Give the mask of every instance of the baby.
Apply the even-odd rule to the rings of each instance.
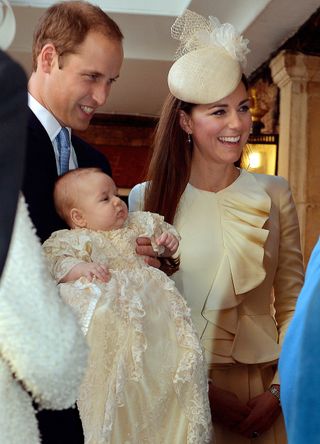
[[[140,236],[150,237],[154,250],[163,255],[173,255],[178,247],[178,232],[159,215],[146,212],[129,213],[125,204],[117,195],[117,190],[113,180],[97,168],[73,170],[60,177],[55,185],[54,198],[58,213],[72,229],[56,231],[44,244],[44,250],[47,256],[51,272],[58,283],[63,299],[73,307],[78,315],[81,326],[90,346],[90,355],[87,371],[81,387],[78,403],[84,430],[86,444],[128,443],[133,444],[211,443],[211,420],[207,394],[206,367],[200,345],[191,320],[190,312],[184,300],[175,287],[174,282],[161,271],[148,265],[135,252],[136,238]]]

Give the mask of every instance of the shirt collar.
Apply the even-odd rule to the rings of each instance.
[[[60,124],[50,111],[49,111],[42,105],[28,92],[28,104],[30,109],[36,116],[43,126],[47,132],[52,143],[61,129],[61,125]],[[72,131],[67,127],[68,132],[70,137]]]

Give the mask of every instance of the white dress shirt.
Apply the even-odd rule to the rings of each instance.
[[[59,157],[59,153],[56,138],[62,127],[55,117],[43,106],[28,92],[28,104],[30,109],[36,116],[43,126],[47,133],[52,143],[56,161],[57,171],[60,175]],[[70,141],[70,149],[69,170],[74,169],[78,167],[77,159],[75,151],[71,141],[71,128],[67,127],[69,133]]]

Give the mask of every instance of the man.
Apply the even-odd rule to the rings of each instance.
[[[110,173],[110,167],[103,155],[78,138],[71,136],[71,129],[83,130],[87,128],[96,109],[106,102],[112,83],[118,78],[123,59],[122,34],[118,27],[101,9],[86,2],[66,2],[53,5],[44,13],[34,33],[33,50],[33,70],[29,82],[29,116],[25,172],[23,189],[32,219],[40,238],[43,242],[53,231],[66,227],[54,210],[53,189],[55,181],[62,172],[60,164],[59,147],[57,136],[62,128],[67,128],[67,135],[71,142],[68,168],[96,166],[102,168],[105,172]],[[40,430],[44,444],[67,444],[83,442],[82,426],[76,408],[59,412],[53,411],[40,411],[38,417]]]
[[[110,175],[110,167],[104,156],[80,139],[71,135],[71,130],[86,130],[97,108],[106,102],[113,82],[118,78],[123,59],[122,34],[116,23],[99,8],[86,2],[78,1],[56,3],[44,13],[34,33],[33,50],[33,71],[29,81],[29,104],[30,110],[26,159],[26,165],[23,189],[29,208],[30,214],[39,236],[43,242],[53,231],[66,227],[55,211],[53,200],[53,187],[58,176],[69,169],[80,167],[99,167]],[[77,410],[69,410],[60,412],[40,412],[38,416],[44,444],[70,444],[83,442],[82,429]],[[154,254],[148,240],[142,238],[137,249],[137,253],[149,256],[148,263],[159,266],[159,262],[153,258]],[[71,142],[71,146],[65,147]]]
[[[99,8],[85,2],[66,2],[54,5],[45,12],[34,33],[33,52],[33,70],[29,83],[29,102],[30,110],[26,159],[26,169],[23,190],[28,203],[31,216],[40,238],[43,242],[52,232],[65,226],[55,212],[52,195],[54,182],[61,173],[59,166],[59,157],[57,137],[62,127],[67,128],[69,138],[72,130],[85,130],[98,107],[104,104],[109,94],[112,83],[118,78],[123,58],[122,35],[117,25]],[[104,156],[80,139],[72,136],[68,168],[83,167],[99,167],[110,174],[110,167]]]

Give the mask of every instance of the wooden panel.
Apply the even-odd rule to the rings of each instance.
[[[157,121],[155,118],[136,116],[110,115],[97,115],[93,119],[88,129],[83,132],[74,132],[80,137],[89,143],[105,155],[108,159],[111,165],[114,180],[119,188],[131,189],[135,184],[144,180],[150,157],[154,131]]]

